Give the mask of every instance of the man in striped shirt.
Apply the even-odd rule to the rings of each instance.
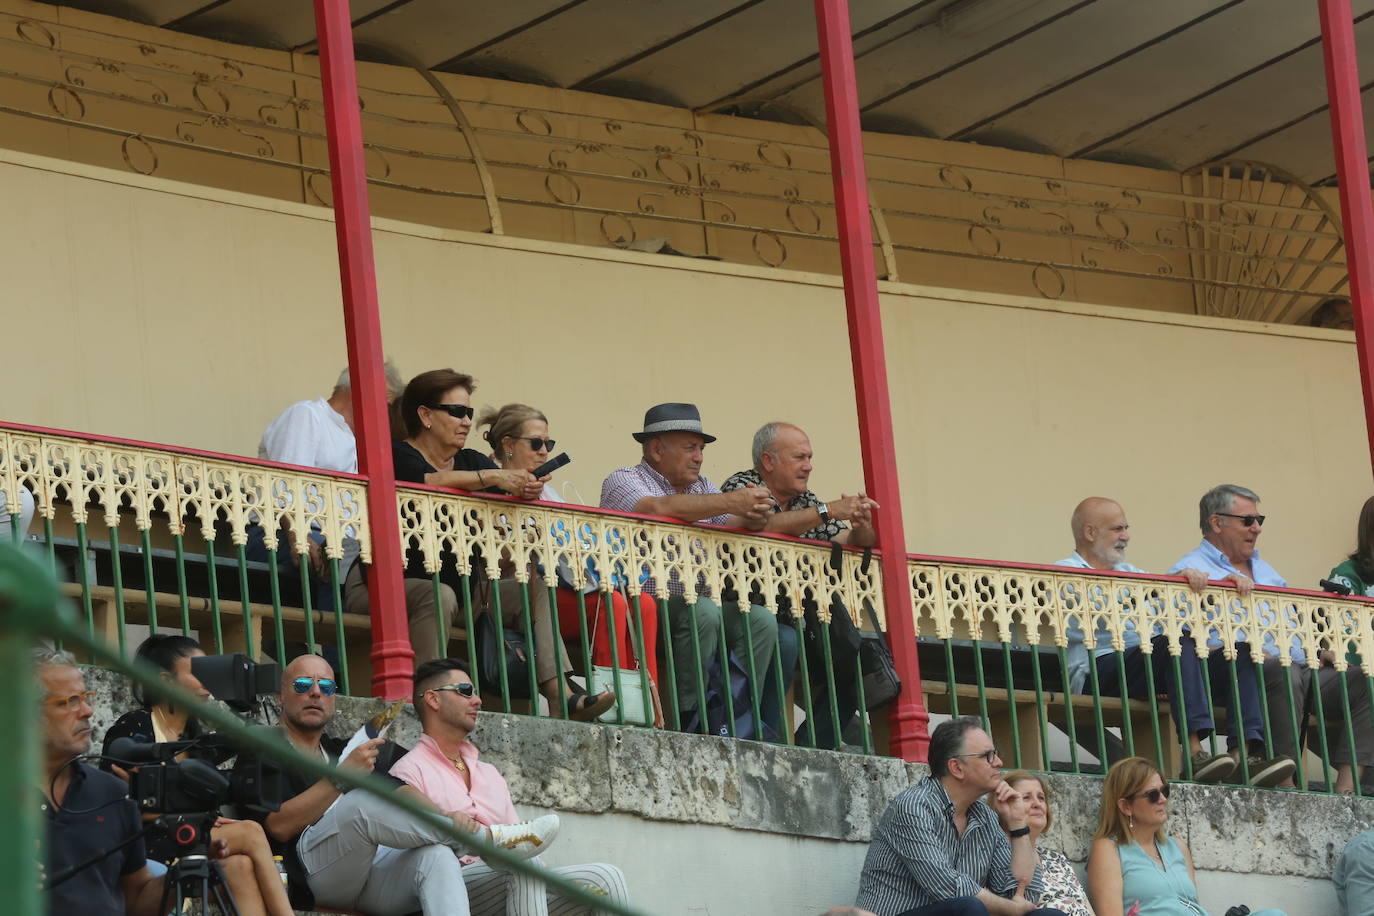
[[[1038,858],[1029,836],[1024,801],[1002,778],[1000,757],[978,719],[966,716],[942,723],[932,734],[928,754],[931,775],[898,795],[886,809],[873,836],[862,873],[856,905],[883,916],[1064,916],[1060,910],[1035,907],[1043,888]]]

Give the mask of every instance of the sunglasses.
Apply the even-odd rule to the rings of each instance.
[[[1266,515],[1240,515],[1228,513],[1216,513],[1217,515],[1237,519],[1241,521],[1243,527],[1249,527],[1257,523],[1261,528],[1266,520]]]
[[[65,697],[55,697],[46,699],[43,704],[65,711],[76,711],[83,703],[88,706],[92,706],[96,695],[95,691],[88,690]]]
[[[514,438],[525,441],[529,444],[532,450],[537,451],[544,449],[551,451],[555,448],[556,440],[550,438],[528,437],[512,437]]]
[[[464,683],[448,684],[430,689],[436,692],[456,692],[465,697],[470,697],[474,696],[475,688],[471,682],[462,682]]]
[[[469,418],[473,418],[475,414],[474,408],[468,405],[450,404],[425,405],[433,410],[441,410],[458,419]]]
[[[957,758],[970,757],[981,757],[991,766],[994,758],[1000,759],[1000,756],[995,748],[993,748],[982,752],[952,755]]]
[[[299,695],[307,694],[317,683],[321,693],[326,696],[333,696],[337,693],[338,685],[334,680],[326,678],[299,677],[293,680],[292,685],[294,692]]]
[[[1143,797],[1151,804],[1157,804],[1161,798],[1168,799],[1171,793],[1171,789],[1170,784],[1166,783],[1161,787],[1125,796],[1128,800],[1138,797]]]

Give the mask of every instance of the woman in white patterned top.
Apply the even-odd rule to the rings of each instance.
[[[1063,854],[1045,847],[1039,843],[1040,838],[1050,827],[1053,821],[1050,805],[1050,794],[1048,786],[1040,776],[1024,770],[1013,770],[1003,776],[1012,789],[1022,794],[1026,802],[1027,823],[1031,831],[1031,839],[1040,858],[1044,884],[1044,890],[1039,900],[1039,906],[1058,909],[1068,916],[1095,916],[1084,889],[1071,864]]]

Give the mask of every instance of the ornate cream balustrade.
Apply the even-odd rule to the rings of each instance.
[[[54,567],[71,566],[66,590],[81,606],[89,631],[127,651],[126,625],[173,626],[198,635],[208,651],[242,651],[257,656],[265,623],[270,625],[279,659],[288,639],[316,646],[315,626],[327,623],[324,613],[312,609],[308,588],[303,588],[298,608],[283,600],[283,577],[307,578],[312,531],[324,537],[323,562],[337,570],[345,539],[355,539],[365,561],[372,557],[365,482],[357,477],[327,475],[218,455],[36,429],[0,428],[0,485],[14,535],[40,541]],[[255,566],[271,569],[271,581],[254,590],[250,583],[249,543],[258,526],[267,559]],[[335,638],[330,643],[346,655],[345,628],[367,630],[367,618],[334,613]],[[283,556],[294,550],[296,570],[276,569],[282,532],[292,533]],[[238,555],[232,559],[216,555],[217,541]]]
[[[26,428],[0,428],[0,485],[14,532],[42,545],[54,566],[71,565],[67,592],[80,602],[89,629],[127,651],[126,626],[170,624],[199,635],[207,649],[283,655],[291,642],[336,648],[345,672],[368,666],[370,617],[310,607],[310,532],[324,536],[324,576],[340,599],[344,539],[357,539],[363,563],[372,562],[365,481],[224,456]],[[910,557],[911,614],[929,666],[920,688],[931,711],[980,713],[1022,763],[1051,767],[1052,731],[1067,734],[1071,765],[1079,766],[1079,745],[1099,759],[1112,756],[1112,742],[1153,750],[1169,767],[1176,739],[1163,701],[1102,695],[1094,677],[1081,696],[1065,692],[1067,656],[1076,628],[1107,631],[1119,653],[1129,630],[1164,637],[1158,648],[1147,638],[1141,648],[1179,658],[1186,633],[1216,635],[1232,673],[1263,661],[1263,644],[1302,647],[1309,667],[1323,658],[1339,673],[1374,655],[1374,602],[1291,590],[1258,590],[1246,598],[1219,586],[1195,595],[1182,581],[1053,567]],[[670,581],[682,582],[688,600],[703,595],[777,610],[784,600],[801,636],[803,609],[813,603],[822,622],[841,604],[863,630],[868,607],[887,625],[879,568],[854,549],[840,551],[837,566],[827,545],[550,503],[527,503],[425,487],[398,488],[402,546],[419,552],[434,581],[448,556],[462,576],[488,580],[509,576],[529,586],[531,569],[559,567],[573,585],[667,598]],[[263,542],[265,560],[248,558],[255,534]],[[1348,692],[1327,718],[1350,714]],[[277,564],[282,541],[297,562]],[[21,531],[26,502],[37,519]],[[472,624],[470,598],[458,625]],[[576,634],[564,634],[573,657]],[[1324,735],[1319,755],[1330,759]]]
[[[322,531],[326,539],[325,555],[340,560],[343,537],[358,539],[365,562],[372,559],[366,505],[366,482],[357,478],[332,476],[203,453],[172,451],[113,440],[96,441],[49,433],[0,429],[0,490],[10,507],[20,504],[20,487],[33,494],[37,516],[49,524],[57,520],[59,505],[66,504],[73,524],[88,524],[92,508],[101,509],[105,526],[117,529],[131,512],[133,530],[143,533],[154,529],[154,515],[164,517],[168,534],[183,537],[192,523],[207,542],[217,538],[216,522],[227,525],[233,545],[247,545],[249,524],[262,524],[269,549],[277,549],[277,531],[284,527],[294,532]],[[299,553],[308,553],[308,542],[303,537],[294,543]]]
[[[512,563],[518,580],[528,581],[530,564],[565,565],[579,589],[590,582],[620,579],[631,597],[644,593],[667,599],[670,579],[682,582],[688,600],[737,592],[742,609],[748,609],[750,595],[769,610],[777,610],[780,598],[787,598],[795,617],[800,617],[805,602],[816,602],[821,620],[829,620],[831,599],[838,599],[858,619],[865,602],[882,614],[882,592],[877,563],[864,564],[862,553],[844,550],[838,570],[832,566],[829,546],[790,538],[757,537],[726,529],[703,527],[574,506],[473,497],[435,489],[401,487],[398,494],[403,539],[424,555],[427,572],[437,573],[444,553],[456,557],[459,573],[499,577],[502,560]],[[474,549],[481,555],[483,568],[473,569]]]
[[[1262,662],[1264,644],[1300,646],[1310,660],[1325,652],[1334,652],[1336,670],[1346,670],[1349,653],[1374,658],[1374,603],[1331,595],[1290,590],[1259,589],[1243,599],[1230,587],[1209,587],[1199,596],[1180,580],[1163,581],[1145,575],[1097,574],[1070,568],[992,565],[970,561],[938,561],[912,557],[910,564],[914,613],[918,634],[944,639],[961,638],[1067,648],[1071,631],[1083,619],[1091,622],[1082,629],[1102,629],[1111,635],[1115,650],[1122,651],[1127,630],[1167,636],[1170,654],[1178,655],[1184,632],[1213,633],[1225,646],[1226,658]],[[1237,644],[1248,644],[1249,651],[1236,652]]]
[[[1374,652],[1374,602],[1295,590],[1258,589],[1243,598],[1231,587],[1212,586],[1196,594],[1183,581],[1128,574],[1098,574],[1078,569],[912,557],[909,564],[917,635],[935,638],[945,647],[946,684],[924,682],[929,709],[957,714],[975,711],[990,721],[1000,741],[1009,742],[1017,765],[1050,768],[1051,731],[1067,735],[1071,767],[1079,769],[1079,744],[1101,760],[1132,752],[1156,758],[1167,771],[1190,775],[1190,764],[1179,752],[1178,736],[1163,697],[1165,684],[1147,664],[1148,695],[1137,699],[1101,692],[1094,665],[1080,695],[1068,689],[1068,649],[1085,629],[1090,653],[1098,630],[1108,633],[1120,667],[1128,631],[1140,634],[1143,653],[1166,651],[1176,674],[1185,638],[1194,633],[1221,646],[1222,666],[1202,669],[1213,697],[1209,710],[1218,723],[1224,722],[1242,665],[1253,669],[1261,686],[1265,645],[1276,647],[1279,664],[1309,684],[1323,663],[1346,676],[1338,677],[1340,702],[1334,709],[1283,679],[1285,690],[1261,697],[1267,742],[1276,715],[1302,725],[1310,717],[1345,724],[1345,737],[1328,740],[1327,730],[1311,727],[1305,764],[1299,760],[1298,776],[1315,771],[1331,785],[1329,761],[1337,739],[1354,756],[1351,721],[1352,693],[1374,689],[1374,680],[1356,665]],[[971,663],[957,672],[952,644],[969,639],[975,648]],[[1002,656],[1002,670],[987,671],[984,648]],[[1013,655],[1029,660],[1030,673],[1013,674]],[[1288,648],[1301,648],[1303,661],[1294,661]],[[1356,717],[1354,728],[1370,727]]]

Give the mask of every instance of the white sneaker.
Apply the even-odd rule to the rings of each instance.
[[[530,821],[507,825],[493,825],[488,828],[490,841],[493,845],[503,848],[524,858],[530,858],[543,852],[557,836],[560,826],[560,820],[558,814],[549,814]]]

